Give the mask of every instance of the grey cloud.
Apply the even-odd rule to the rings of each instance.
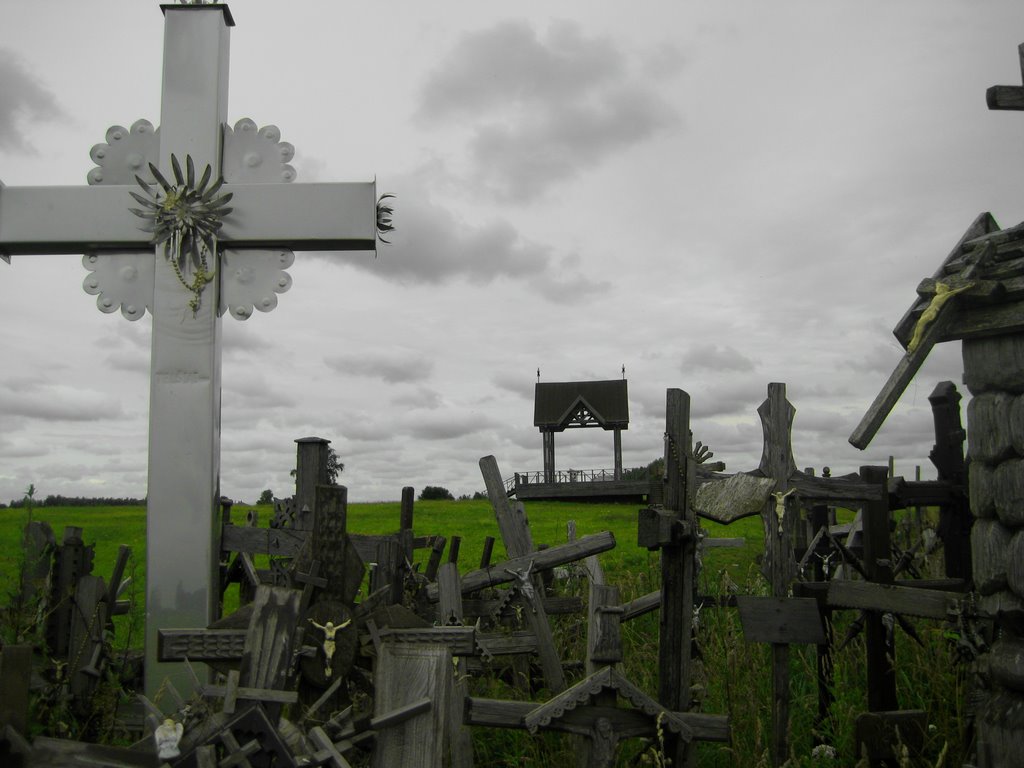
[[[502,201],[527,202],[544,195],[553,184],[573,178],[586,169],[677,124],[679,118],[665,99],[629,72],[624,56],[607,40],[585,38],[575,24],[564,23],[553,26],[543,40],[524,22],[505,22],[495,27],[466,35],[425,84],[419,114],[427,122],[468,121],[470,154],[475,170],[470,173],[481,188]]]
[[[755,370],[755,363],[731,346],[721,346],[717,344],[704,344],[692,348],[683,355],[681,362],[681,370],[686,373],[691,373],[695,371],[732,372],[751,372]]]
[[[841,367],[851,369],[863,373],[875,373],[887,376],[899,362],[902,355],[899,347],[895,340],[884,344],[874,344],[865,354],[853,359],[847,358],[840,362]],[[879,384],[884,383],[881,379]]]
[[[447,209],[430,202],[422,189],[400,192],[396,213],[396,232],[391,238],[392,246],[379,246],[377,259],[347,259],[348,264],[403,284],[440,284],[453,277],[462,277],[476,284],[485,284],[500,276],[525,277],[547,272],[552,264],[550,250],[546,247],[524,240],[508,222],[496,221],[480,224],[468,224],[459,220]]]
[[[415,390],[402,393],[392,398],[392,404],[399,406],[411,408],[420,408],[429,410],[433,410],[439,408],[443,402],[441,395],[437,391],[424,387],[420,387]]]
[[[691,403],[691,411],[695,416],[706,417],[750,414],[751,418],[757,419],[756,409],[765,399],[763,384],[759,381],[738,379],[711,386],[705,386],[693,395]]]
[[[238,410],[245,408],[252,408],[267,409],[293,406],[297,403],[294,397],[274,389],[262,374],[245,374],[233,377],[230,381],[224,382],[225,398],[231,402],[231,409]]]
[[[528,375],[524,375],[520,372],[506,372],[492,376],[491,383],[497,388],[514,394],[524,399],[532,400],[534,393],[534,387],[535,381],[533,377]]]
[[[33,419],[74,421],[79,422],[118,420],[126,416],[119,397],[101,392],[63,385],[48,384],[35,381],[10,380],[0,389],[3,393],[3,408],[8,416],[20,416]]]
[[[593,280],[581,274],[573,275],[542,275],[530,280],[529,284],[537,293],[550,301],[565,304],[574,304],[583,302],[593,298],[594,296],[608,293],[612,287],[612,283],[608,281]]]
[[[674,124],[676,119],[673,111],[654,91],[620,85],[588,100],[549,105],[546,110],[532,112],[511,125],[494,123],[480,127],[471,143],[477,181],[499,200],[522,203],[541,197],[554,184],[575,178],[582,171],[598,165],[612,155],[652,137],[661,130]]]
[[[329,368],[343,374],[377,378],[392,384],[420,382],[430,378],[433,370],[433,363],[425,359],[408,356],[391,356],[367,354],[357,355],[336,355],[324,357],[324,362]]]
[[[437,440],[446,440],[465,437],[488,429],[492,429],[499,425],[492,420],[472,413],[461,413],[450,411],[440,413],[434,412],[428,416],[413,419],[409,425],[408,429],[411,436],[418,439]]]
[[[554,24],[545,41],[539,39],[536,32],[525,21],[505,21],[493,27],[464,35],[444,62],[432,74],[424,86],[419,116],[428,120],[478,114],[481,109],[505,106],[511,103],[541,105],[570,100],[582,91],[599,86],[603,80],[620,75],[623,69],[622,55],[606,40],[592,40],[583,38],[577,26],[567,23]]]
[[[58,105],[52,93],[40,84],[37,80],[10,51],[0,49],[0,93],[4,94],[0,102],[0,148],[12,150],[31,151],[31,146],[20,125],[28,119],[38,120],[51,120],[62,115],[62,111]]]

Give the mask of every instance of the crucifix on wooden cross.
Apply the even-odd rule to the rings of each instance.
[[[250,120],[227,126],[229,32],[234,23],[227,5],[163,5],[165,24],[160,128],[138,120],[130,130],[115,126],[90,155],[99,166],[89,174],[90,187],[0,187],[0,252],[8,262],[12,254],[86,253],[86,291],[98,295],[99,309],[137,319],[148,309],[153,315],[147,509],[146,690],[152,695],[172,671],[180,691],[191,687],[183,671],[155,662],[157,628],[207,626],[215,617],[218,595],[221,308],[244,320],[255,308],[268,311],[291,282],[284,270],[292,261],[291,250],[374,250],[378,228],[375,183],[289,184],[295,172],[287,163],[293,151],[272,126],[258,131]],[[191,158],[198,169],[210,165],[213,178],[223,177],[233,207],[216,228],[208,269],[218,276],[196,296],[181,284],[195,278],[191,262],[165,258],[164,245],[154,245],[129,208],[137,205],[129,191],[140,192],[135,177],[154,183],[147,168],[151,162],[166,180],[176,180],[171,158]],[[171,195],[196,198],[197,183],[191,177],[172,191],[159,189],[164,210],[172,206]]]

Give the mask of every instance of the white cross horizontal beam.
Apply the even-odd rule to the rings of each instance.
[[[285,248],[293,250],[375,250],[376,240],[376,182],[348,183],[270,184],[226,184],[222,190],[233,192],[232,211],[225,219],[218,243],[230,247]],[[140,189],[132,186],[97,186],[63,187],[50,186],[0,187],[0,254],[63,254],[99,250],[145,248],[152,236],[138,228],[145,222],[128,210],[139,205],[127,193]]]

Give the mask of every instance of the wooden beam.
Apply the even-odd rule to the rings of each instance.
[[[539,706],[535,702],[502,700],[479,697],[466,697],[464,723],[486,727],[525,728],[525,718]],[[639,736],[635,729],[646,727],[650,729],[645,735],[652,737],[656,736],[656,729],[648,715],[637,710],[619,709],[608,707],[586,707],[566,711],[561,720],[567,730],[590,726],[598,717],[613,717],[619,726]],[[683,721],[690,729],[694,741],[728,742],[730,738],[729,717],[721,715],[687,712],[672,712],[674,716]],[[551,728],[559,729],[559,723],[552,723]]]
[[[837,580],[829,583],[827,591],[827,604],[833,607],[872,610],[933,619],[945,620],[964,598],[964,594],[960,593],[889,584],[879,584],[861,581]]]
[[[586,557],[613,549],[616,543],[613,533],[607,531],[586,536],[575,541],[553,546],[523,557],[513,558],[496,564],[488,568],[472,571],[462,576],[461,587],[463,595],[489,587],[511,582],[517,577],[507,571],[522,571],[532,564],[535,573],[582,559]],[[439,589],[436,583],[427,585],[426,592],[429,601],[436,602],[439,598]]]

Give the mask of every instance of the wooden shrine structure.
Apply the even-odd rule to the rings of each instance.
[[[517,473],[507,484],[507,491],[521,500],[557,499],[561,500],[610,498],[619,501],[644,501],[649,489],[648,480],[628,481],[623,479],[621,432],[629,427],[627,380],[616,380],[560,382],[537,382],[535,386],[534,423],[541,433],[543,441],[543,472]],[[566,429],[600,428],[613,433],[613,469],[579,469],[557,470],[555,460],[555,435]]]
[[[919,284],[916,298],[893,332],[907,351],[849,440],[860,449],[869,443],[935,343],[961,340],[964,370],[963,380],[973,397],[968,407],[969,501],[974,520],[970,535],[973,577],[981,618],[989,623],[994,643],[981,662],[980,684],[974,693],[976,765],[985,768],[1019,763],[1024,735],[1024,500],[1024,336],[1024,223],[1002,230],[988,212],[978,216],[935,272]],[[1024,86],[992,86],[986,94],[989,109],[1024,111]],[[1024,76],[1024,47],[1018,48]]]

